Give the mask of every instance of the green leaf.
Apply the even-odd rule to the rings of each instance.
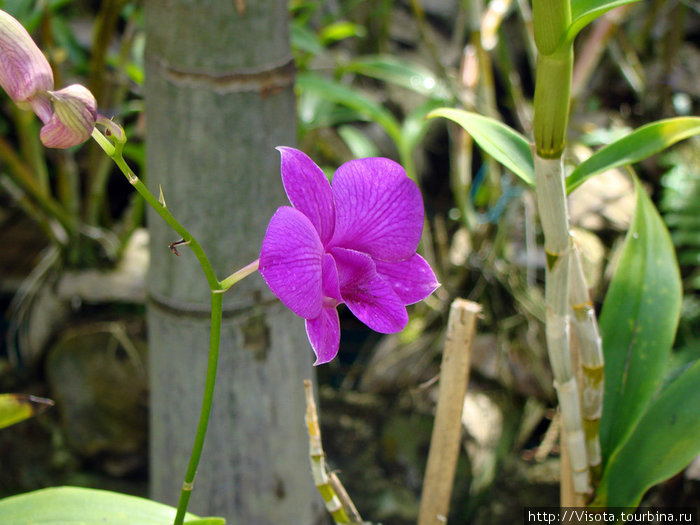
[[[55,405],[52,400],[25,394],[0,394],[0,428],[4,428],[34,416],[49,407]]]
[[[604,462],[628,436],[662,383],[667,359],[673,342],[681,308],[681,283],[679,269],[669,234],[661,218],[639,182],[635,179],[637,205],[633,220],[625,240],[618,266],[605,298],[600,319],[600,324],[605,362],[605,383],[603,413],[600,425],[600,437]]]
[[[622,138],[600,149],[580,165],[568,176],[566,181],[567,193],[570,193],[590,177],[613,168],[638,162],[657,153],[681,140],[700,133],[700,117],[677,117],[650,123],[639,128]]]
[[[323,54],[324,48],[316,35],[304,24],[299,23],[295,21],[291,25],[291,45],[293,49],[305,52],[314,55]]]
[[[566,38],[567,42],[572,42],[581,29],[603,14],[612,9],[619,6],[636,2],[637,0],[571,0],[572,18],[572,22],[567,32]]]
[[[319,34],[319,38],[324,46],[352,37],[362,37],[366,35],[366,29],[361,25],[346,21],[340,21],[330,24],[322,29]]]
[[[102,490],[73,487],[57,487],[38,490],[0,500],[0,521],[5,525],[22,525],[30,523],[34,525],[92,525],[96,524],[107,525],[169,525],[173,522],[176,512],[175,508],[143,498]],[[185,520],[198,520],[197,516],[187,513]],[[212,518],[220,521],[210,522],[219,524],[224,523],[223,518]]]
[[[528,184],[534,187],[534,163],[529,142],[521,135],[511,128],[493,119],[462,110],[449,108],[440,108],[429,113],[427,118],[443,117],[454,121],[465,129],[485,152],[502,164]]]
[[[354,157],[359,158],[374,157],[379,155],[379,151],[377,145],[361,130],[351,125],[344,125],[337,128],[337,132],[346,144]]]
[[[675,475],[700,453],[700,387],[700,361],[696,361],[653,400],[626,441],[615,451],[606,465],[594,506],[621,507],[636,507],[644,494],[649,488]]]
[[[404,141],[404,145],[409,151],[415,149],[423,138],[432,122],[426,120],[426,116],[432,111],[440,107],[443,103],[437,100],[430,100],[417,107],[404,118],[402,126],[402,136]]]
[[[381,55],[364,56],[354,60],[343,66],[342,70],[367,76],[400,86],[426,96],[443,100],[451,100],[449,91],[442,81],[429,69],[413,61],[392,55]]]
[[[399,124],[395,117],[386,109],[378,103],[362,93],[342,83],[328,79],[312,73],[299,73],[296,78],[296,86],[301,92],[312,93],[326,100],[349,107],[380,125],[397,144],[401,142],[401,133]]]

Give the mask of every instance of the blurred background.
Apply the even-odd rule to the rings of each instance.
[[[479,151],[466,133],[440,119],[424,120],[428,111],[441,106],[460,107],[498,118],[530,137],[535,53],[527,0],[289,0],[290,36],[296,71],[298,145],[330,174],[341,163],[356,157],[385,156],[399,161],[423,191],[427,219],[420,251],[435,270],[443,287],[424,302],[411,307],[409,326],[400,334],[384,336],[372,332],[341,308],[342,339],[339,358],[317,370],[324,447],[364,519],[391,525],[415,523],[430,435],[444,330],[451,299],[462,296],[483,305],[463,417],[464,445],[455,482],[450,522],[491,524],[519,522],[523,506],[552,506],[558,503],[559,447],[555,397],[544,344],[543,253],[533,193],[516,177]],[[4,93],[0,100],[0,389],[50,397],[57,405],[40,417],[0,431],[0,497],[54,485],[81,485],[146,495],[148,483],[148,382],[144,284],[149,257],[144,204],[103,153],[91,142],[69,151],[42,149],[38,140],[39,123],[32,113],[19,111]],[[648,0],[613,10],[584,30],[577,40],[567,164],[574,166],[597,148],[653,119],[697,114],[700,107],[700,4],[695,0]],[[5,0],[0,5],[24,24],[50,59],[59,87],[77,81],[89,86],[102,111],[122,123],[129,139],[124,156],[146,183],[143,99],[145,33],[141,1]],[[700,356],[700,141],[692,138],[634,167],[671,230],[684,281],[683,310],[670,368]],[[630,175],[616,169],[593,178],[573,193],[569,203],[575,237],[581,243],[592,296],[599,307],[635,205]],[[650,492],[644,502],[660,506],[700,506],[700,458],[683,472]]]

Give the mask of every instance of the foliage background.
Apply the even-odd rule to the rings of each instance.
[[[552,505],[556,503],[558,450],[553,416],[554,396],[544,348],[542,284],[544,263],[532,194],[519,180],[484,155],[457,128],[423,118],[431,108],[454,104],[500,119],[530,136],[534,55],[527,2],[343,0],[331,2],[291,0],[290,9],[297,72],[299,145],[331,173],[338,164],[357,156],[382,155],[398,159],[422,187],[428,218],[421,250],[437,271],[443,286],[434,297],[412,309],[410,326],[401,335],[380,337],[345,315],[340,359],[318,370],[324,441],[329,457],[365,518],[389,524],[414,523],[432,418],[436,376],[450,298],[461,296],[480,302],[484,308],[464,417],[466,453],[460,460],[452,510],[454,522],[512,523],[524,505]],[[143,205],[91,144],[70,152],[40,151],[34,140],[38,123],[3,97],[0,103],[0,273],[4,316],[0,390],[29,392],[55,398],[58,407],[39,418],[0,432],[0,494],[5,495],[60,484],[95,486],[139,494],[146,492],[147,408],[142,282],[146,255],[142,233]],[[616,11],[579,35],[568,154],[573,164],[622,133],[657,118],[698,113],[700,61],[697,46],[700,23],[696,2],[653,0]],[[124,0],[88,2],[13,0],[0,6],[23,21],[49,56],[60,85],[79,78],[95,93],[102,111],[124,122],[129,138],[129,159],[145,178],[141,92],[144,38],[141,4]],[[635,168],[670,228],[681,266],[685,291],[681,323],[669,372],[700,357],[700,221],[697,210],[700,191],[698,140],[691,139]],[[582,243],[595,300],[602,301],[634,203],[632,184],[627,174],[616,171],[597,176],[571,196],[570,209],[578,240]],[[648,494],[646,503],[669,506],[700,506],[700,467],[697,461],[683,473]],[[98,290],[90,278],[96,270],[121,277],[125,278]],[[503,19],[498,21],[498,5],[507,5]]]

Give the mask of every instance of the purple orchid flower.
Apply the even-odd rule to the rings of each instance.
[[[408,322],[407,305],[415,303],[430,295],[439,285],[430,266],[416,251],[423,230],[424,212],[422,198],[417,186],[397,163],[385,158],[366,158],[345,163],[336,170],[331,186],[320,168],[304,152],[288,147],[280,147],[282,180],[292,207],[280,207],[270,221],[263,241],[258,270],[274,294],[296,314],[306,319],[306,331],[317,359],[315,364],[327,363],[337,355],[341,338],[337,306],[344,302],[353,314],[370,328],[381,333],[400,332]]]
[[[56,148],[68,148],[86,141],[94,129],[97,116],[97,102],[88,89],[80,85],[75,84],[53,92],[54,82],[52,70],[44,55],[21,24],[9,14],[0,9],[0,85],[21,109],[32,109],[44,124],[40,133],[40,139],[45,146]]]

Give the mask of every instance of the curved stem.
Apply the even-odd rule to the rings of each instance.
[[[132,171],[122,156],[122,151],[126,138],[123,134],[123,130],[113,123],[101,121],[111,132],[115,142],[111,141],[95,128],[92,137],[117,165],[135,189],[146,201],[182,238],[184,243],[188,244],[197,258],[210,286],[211,294],[211,323],[207,371],[201,409],[193,446],[178,504],[174,525],[181,525],[184,521],[207,431],[213,399],[217,372],[222,323],[223,301],[223,292],[245,277],[255,272],[258,268],[259,260],[251,263],[220,282],[216,277],[214,270],[206,254],[198,242],[173,216],[168,209],[163,198],[157,199]]]
[[[129,182],[146,201],[165,221],[172,228],[182,237],[184,244],[188,244],[193,253],[197,258],[209,284],[211,290],[220,290],[221,287],[206,253],[198,242],[175,218],[170,212],[164,202],[157,199],[134,173],[123,158],[122,153],[123,144],[113,144],[95,128],[92,135],[95,140],[117,165],[126,177]]]
[[[211,296],[211,326],[208,365],[204,393],[200,415],[192,451],[182,488],[177,508],[177,512],[174,525],[181,525],[184,520],[186,511],[194,485],[194,481],[202,451],[207,431],[213,398],[218,363],[223,307],[223,294],[212,291]]]

